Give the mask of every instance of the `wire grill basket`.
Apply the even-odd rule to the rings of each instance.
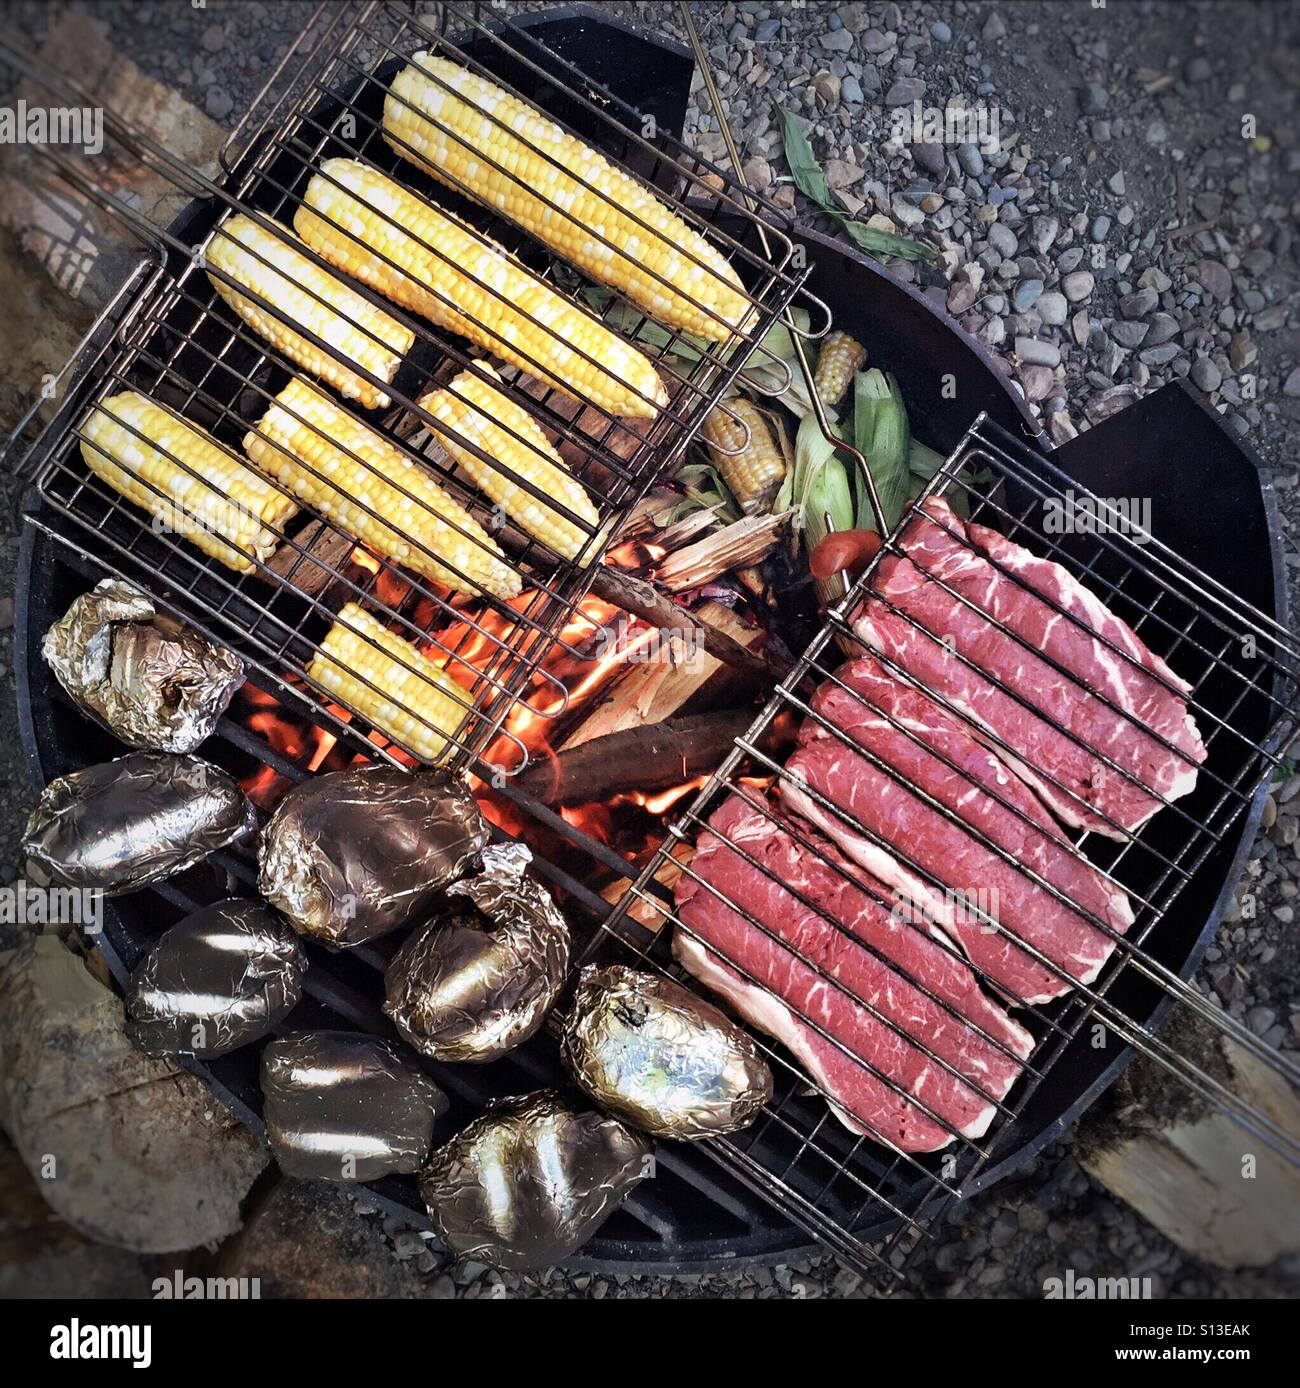
[[[567,694],[539,665],[577,619],[592,571],[621,514],[675,465],[706,414],[719,403],[808,274],[774,208],[763,207],[764,229],[735,183],[600,88],[532,33],[473,7],[443,6],[433,20],[403,6],[367,4],[329,20],[324,36],[238,156],[226,149],[227,177],[214,183],[107,112],[105,129],[145,166],[168,176],[199,199],[179,227],[154,229],[57,154],[50,155],[68,177],[163,251],[167,264],[112,343],[96,355],[89,381],[37,441],[26,464],[58,519],[47,528],[70,545],[91,543],[127,577],[288,685],[337,727],[355,736],[357,711],[329,696],[307,673],[314,652],[347,601],[356,601],[451,676],[463,714],[449,741],[453,768],[490,756],[490,771],[513,776],[525,767],[528,749],[502,725],[513,702],[538,674],[546,696],[529,707],[544,717],[563,714]],[[418,400],[424,390],[473,365],[477,354],[458,337],[399,309],[364,286],[350,286],[414,334],[414,346],[391,385],[357,367],[356,374],[393,398],[393,409],[364,421],[407,458],[422,466],[494,536],[524,589],[519,599],[496,598],[468,577],[452,593],[381,556],[356,552],[341,530],[324,518],[304,515],[277,531],[276,551],[239,576],[160,526],[89,472],[80,454],[88,411],[119,390],[136,389],[236,450],[295,368],[246,327],[215,296],[208,277],[235,284],[208,256],[225,213],[242,213],[269,231],[288,221],[321,162],[342,154],[394,177],[505,241],[564,298],[603,314],[654,361],[669,400],[650,421],[629,420],[517,371],[504,372],[500,390],[543,428],[595,503],[596,521],[576,515],[523,476],[509,480],[581,529],[586,541],[576,559],[558,555],[503,521],[423,432],[437,423]],[[382,104],[393,76],[417,49],[445,56],[500,83],[526,79],[546,111],[640,181],[729,257],[744,283],[744,318],[721,342],[710,342],[655,323],[619,293],[586,289],[578,277],[467,198],[457,198],[397,155],[383,139]],[[302,332],[279,303],[239,287],[265,314]],[[492,466],[478,442],[440,424],[441,435]],[[51,89],[78,91],[75,84],[28,63]],[[417,747],[375,738],[385,755],[420,755]],[[305,332],[314,347],[341,361],[337,346]],[[428,715],[399,701],[403,713],[427,729]],[[301,243],[296,248],[324,271],[330,264]],[[172,500],[136,473],[136,480],[162,502]]]
[[[587,959],[615,948],[677,975],[669,940],[675,933],[720,957],[733,978],[764,988],[745,957],[718,950],[688,924],[661,884],[682,874],[815,974],[820,987],[846,997],[931,1066],[957,1074],[943,1057],[843,981],[840,971],[811,955],[693,868],[681,849],[707,830],[760,878],[777,881],[752,848],[708,822],[727,796],[738,796],[769,826],[787,833],[830,874],[859,885],[862,878],[806,823],[775,814],[769,793],[792,781],[826,826],[840,826],[885,851],[936,893],[953,889],[941,863],[912,843],[883,839],[761,750],[764,732],[781,716],[807,721],[865,760],[902,793],[982,846],[1003,868],[1088,920],[1113,951],[1095,977],[1080,983],[973,891],[962,903],[983,928],[1007,937],[1071,987],[1060,999],[1013,1010],[1035,1039],[1021,1078],[1004,1098],[974,1087],[996,1110],[988,1131],[969,1137],[870,1059],[864,1042],[826,1031],[817,1017],[784,999],[801,1024],[948,1133],[946,1150],[926,1156],[903,1150],[880,1128],[854,1134],[833,1116],[830,1093],[780,1046],[765,1045],[781,1084],[757,1125],[713,1147],[719,1161],[761,1189],[854,1265],[893,1281],[929,1218],[977,1187],[982,1172],[1013,1144],[1017,1125],[1038,1089],[1071,1046],[1109,1037],[1149,1056],[1291,1160],[1300,1160],[1300,1137],[1288,1133],[1165,1040],[1149,1024],[1153,990],[1193,1010],[1293,1082],[1300,1080],[1294,1061],[1275,1052],[1161,962],[1151,948],[1162,931],[1175,929],[1179,895],[1250,808],[1295,733],[1298,645],[1293,635],[1195,569],[1127,517],[997,427],[981,418],[915,503],[942,496],[960,514],[1063,566],[1085,584],[1191,687],[1186,701],[1201,730],[1207,754],[1193,793],[1162,808],[1136,832],[1116,839],[1080,830],[1060,845],[1069,858],[1089,865],[1132,904],[1134,919],[1123,934],[1081,906],[1032,866],[919,785],[907,771],[867,749],[813,706],[813,690],[831,685],[863,698],[835,675],[845,658],[872,654],[894,677],[916,682],[916,675],[867,645],[853,623],[866,597],[881,601],[920,635],[952,646],[952,634],[934,631],[877,593],[881,563],[909,552],[919,511],[910,507],[751,727],[670,832],[593,941]],[[831,925],[849,949],[865,948],[923,993],[927,982],[855,937],[823,904],[785,886],[789,899]],[[941,690],[924,689],[945,713],[1005,757],[1016,753]],[[875,902],[911,930],[925,931],[923,914],[898,910],[897,895],[880,894]],[[1136,736],[1151,735],[1101,689],[1089,689]],[[903,738],[925,747],[913,730],[868,700],[865,705]],[[984,1043],[1006,1052],[1005,1044],[929,993]],[[956,545],[971,548],[961,521],[939,522]],[[939,751],[934,754],[973,791],[987,790]],[[1018,574],[993,560],[1001,579],[1041,598]],[[990,996],[1006,995],[978,963],[969,964]],[[1067,608],[1043,598],[1061,622],[1080,624]],[[1058,517],[1099,517],[1102,524],[1057,525]],[[1116,661],[1133,661],[1115,642],[1101,641]],[[1078,685],[1078,676],[1056,665],[1055,678]],[[1020,697],[1026,719],[1046,715]],[[970,599],[949,587],[956,611]],[[1004,811],[1019,812],[1013,801],[994,795]],[[1033,658],[1053,663],[1038,648],[1024,647]],[[1017,632],[982,614],[1014,641]]]

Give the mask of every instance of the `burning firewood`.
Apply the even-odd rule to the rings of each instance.
[[[694,845],[684,840],[679,840],[655,870],[652,881],[664,889],[661,897],[667,904],[671,899],[671,890],[695,855]],[[666,922],[666,909],[660,909],[638,895],[629,903],[626,916],[653,934],[658,932]],[[633,879],[624,877],[612,881],[603,888],[601,896],[613,906],[619,902],[633,885]]]
[[[667,627],[670,632],[690,633],[691,646],[675,635],[669,645],[652,651],[647,643],[656,633],[640,630],[629,638],[628,660],[620,665],[616,690],[611,686],[600,701],[586,708],[576,730],[568,728],[552,744],[562,751],[592,739],[632,727],[659,723],[672,717],[740,704],[756,689],[752,674],[713,658],[698,634],[705,628],[735,641],[741,650],[758,638],[758,629],[746,625],[742,619],[720,603],[707,602],[683,618],[694,626]],[[655,659],[639,658],[653,652]]]
[[[590,590],[598,596],[666,632],[694,631],[707,654],[737,670],[761,679],[780,678],[786,668],[746,649],[758,634],[754,629],[744,629],[744,636],[732,636],[719,625],[729,620],[721,615],[728,610],[716,604],[707,605],[709,611],[717,616],[706,616],[703,608],[692,612],[673,602],[657,590],[652,583],[621,570],[606,566],[599,570]]]
[[[531,767],[521,778],[521,788],[549,805],[571,805],[602,801],[620,793],[636,790],[644,792],[670,788],[713,770],[730,751],[735,739],[746,731],[754,719],[753,710],[739,709],[690,715],[625,729],[588,740],[560,751],[552,761]],[[783,721],[776,721],[758,745],[767,755],[778,756],[792,744],[791,727]]]

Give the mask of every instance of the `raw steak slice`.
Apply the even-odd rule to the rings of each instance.
[[[925,918],[941,928],[1008,995],[1024,1003],[1042,1003],[1071,991],[1071,979],[1090,984],[1115,946],[1076,906],[1122,935],[1135,919],[1126,895],[1078,854],[1031,791],[952,717],[920,690],[893,679],[874,657],[865,657],[844,665],[813,695],[812,709],[884,764],[880,767],[810,718],[800,731],[801,748],[788,763],[780,791],[787,804],[825,830],[847,854],[922,909]],[[938,890],[891,852],[851,826],[860,824],[952,890]],[[1013,936],[1036,948],[1070,977],[1062,977],[1016,945]],[[803,786],[818,792],[849,815],[849,825],[816,803]],[[952,819],[907,788],[910,784],[952,812]],[[1006,852],[1009,862],[966,830],[967,825]],[[986,913],[1008,933],[989,925],[972,905]],[[1032,878],[1029,871],[1057,890],[1063,901]]]
[[[833,1101],[833,1110],[846,1126],[907,1151],[936,1151],[955,1139],[949,1127],[972,1139],[985,1133],[1000,1102],[1018,1077],[1034,1039],[980,990],[971,971],[958,956],[888,909],[888,892],[804,824],[797,831],[816,851],[797,841],[778,812],[733,795],[715,812],[699,839],[692,867],[676,884],[680,928],[674,934],[674,953],[685,967],[755,1025],[782,1042]],[[954,1075],[906,1038],[914,1037],[958,1072]],[[773,940],[728,903],[734,902],[779,938]],[[880,1018],[849,996],[850,992],[881,1014]],[[941,1123],[905,1096],[917,1097]],[[807,960],[843,986],[837,988]],[[908,979],[919,980],[929,996]]]
[[[880,562],[871,587],[898,610],[870,597],[852,619],[857,634],[1010,748],[999,752],[1065,823],[1121,839],[1138,828],[1164,803],[1191,793],[1206,752],[1184,698],[1147,672],[1168,678],[1184,693],[1189,687],[1144,646],[1136,634],[1061,566],[1038,558],[985,526],[966,526],[940,498],[931,498],[908,525],[902,542],[909,558],[889,554]],[[1035,595],[1044,595],[1133,657],[1123,658]],[[969,667],[959,656],[994,676],[1029,708]],[[1041,650],[1076,678],[1076,684],[1039,657]],[[974,610],[926,577],[940,579],[979,610]],[[1142,730],[1149,727],[1178,751],[1167,749]],[[998,571],[986,554],[1017,574],[1018,580]],[[1100,753],[1129,775],[1108,767],[1095,753]],[[1009,630],[1002,631],[981,614],[986,613]]]

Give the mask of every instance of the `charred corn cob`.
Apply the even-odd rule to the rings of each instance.
[[[391,397],[348,367],[359,366],[384,382],[391,382],[415,335],[333,275],[321,270],[296,247],[299,241],[287,227],[274,234],[241,213],[221,222],[206,252],[206,262],[334,348],[339,357],[319,348],[255,301],[209,272],[215,290],[245,322],[290,359],[367,408],[388,406]]]
[[[442,668],[422,654],[411,642],[387,629],[377,619],[354,602],[345,605],[307,669],[307,676],[376,729],[401,744],[429,764],[444,760],[452,749],[448,740],[456,734],[469,709],[467,696]]]
[[[127,391],[105,399],[91,414],[83,429],[82,456],[92,471],[129,500],[145,509],[169,532],[185,535],[202,551],[238,573],[251,571],[273,551],[280,537],[277,533],[298,510],[296,503],[214,439],[137,392]]]
[[[529,105],[450,60],[419,52],[395,79],[385,100],[383,121],[386,139],[395,150],[450,186],[467,189],[477,199],[529,231],[578,268],[621,291],[660,320],[711,340],[725,341],[746,317],[747,303],[739,280],[726,258],[640,184]]]
[[[585,310],[561,296],[492,241],[359,161],[337,158],[326,161],[311,181],[293,222],[297,233],[321,256],[389,298],[551,384],[574,400],[593,403],[619,416],[652,418],[668,400],[664,386],[649,359]]]
[[[747,515],[768,509],[786,474],[785,463],[766,418],[752,402],[736,397],[710,412],[701,426],[701,437],[708,446],[711,457],[736,501]],[[748,442],[741,421],[749,430]]]
[[[827,408],[835,407],[843,399],[854,376],[866,362],[866,349],[847,333],[835,329],[825,337],[819,353],[814,382],[817,393]]]
[[[520,477],[531,483],[544,495],[556,499],[595,530],[600,516],[587,494],[529,414],[485,381],[466,369],[446,387],[426,394],[419,403],[447,429],[438,431],[440,440],[449,454],[499,508],[529,534],[565,558],[576,560],[585,548],[584,563],[595,557],[596,543],[590,534],[519,485]],[[494,461],[491,465],[476,455],[459,440],[475,444]],[[497,382],[496,372],[486,362],[473,364]]]
[[[463,590],[472,585],[505,599],[521,592],[520,578],[503,560],[501,550],[483,527],[433,480],[432,476],[370,427],[352,417],[330,397],[301,377],[294,377],[242,441],[246,454],[262,471],[375,551],[440,583]]]

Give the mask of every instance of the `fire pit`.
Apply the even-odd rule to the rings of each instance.
[[[1102,495],[1170,495],[1169,458],[1187,458],[1176,489],[1191,501],[1157,508],[1154,535],[1195,567],[1205,605],[1227,597],[1283,622],[1282,572],[1271,508],[1252,459],[1185,390],[1170,388],[1042,458],[1047,446],[1016,394],[986,355],[927,298],[858,254],[808,231],[791,232],[813,267],[805,285],[784,260],[763,262],[736,207],[712,207],[713,223],[752,259],[767,323],[803,288],[825,301],[835,321],[891,364],[925,438],[961,462],[977,417],[988,417],[973,441],[1008,463],[997,481],[1024,496],[1073,483]],[[115,567],[148,584],[219,641],[241,631],[255,671],[204,752],[234,775],[263,809],[301,778],[369,756],[410,762],[403,749],[359,729],[352,711],[308,687],[301,644],[340,587],[422,631],[435,598],[406,576],[351,545],[331,549],[319,534],[299,533],[284,579],[293,615],[251,605],[185,550],[151,573],[150,551],[125,532],[110,493],[103,513],[81,510],[68,460],[75,434],[54,431],[44,499],[33,504],[21,554],[16,650],[24,747],[37,784],[121,751],[65,701],[38,653],[42,634],[74,598]],[[630,948],[666,965],[666,942],[627,927],[673,842],[669,828],[708,775],[684,777],[679,785],[624,788],[616,800],[551,804],[545,786],[560,715],[594,706],[611,668],[592,653],[590,638],[615,610],[593,592],[590,572],[549,569],[518,603],[446,612],[439,642],[465,669],[473,706],[457,738],[456,765],[474,774],[485,812],[500,834],[520,836],[536,850],[535,870],[558,892],[586,956]],[[770,1117],[734,1141],[658,1146],[656,1180],[640,1185],[574,1261],[576,1265],[680,1272],[793,1255],[816,1238],[862,1266],[869,1244],[927,1214],[944,1196],[931,1175],[851,1140],[785,1075]],[[1107,1001],[1143,1045],[1171,1004],[1166,978],[1188,978],[1215,929],[1259,819],[1262,761],[1236,767],[1234,814],[1208,822],[1192,853],[1177,846],[1177,905],[1143,941],[1149,968],[1119,975]],[[207,283],[181,269],[171,290],[154,288],[129,332],[157,330],[169,350],[149,354],[154,387],[202,382],[187,398],[219,424],[228,412],[250,416],[242,392],[268,393],[238,332],[232,358],[213,332]],[[516,30],[579,62],[586,78],[657,116],[659,134],[680,128],[692,71],[687,53],[578,10],[538,15]],[[963,1197],[990,1185],[1055,1137],[1113,1081],[1132,1053],[1126,1045],[1098,1051],[1063,1025],[1048,1037],[1039,1075],[961,1188]],[[227,185],[239,199],[293,187],[304,166],[292,143],[305,131],[327,144],[343,114],[367,115],[364,72],[357,92],[333,70],[285,98],[229,160]],[[249,854],[227,850],[161,887],[110,903],[102,948],[120,982],[166,925],[222,896],[255,891],[256,866]],[[608,493],[612,517],[672,466],[730,377],[716,361],[683,384],[694,404],[622,453],[602,423],[565,416],[543,399],[560,431],[572,429],[618,482]],[[393,1034],[380,1009],[383,969],[395,945],[386,940],[337,955],[308,946],[312,966],[294,1024]],[[492,1099],[564,1082],[553,1039],[545,1034],[490,1067],[427,1065],[454,1105],[448,1122],[460,1128]],[[190,1066],[250,1127],[261,1128],[256,1047]],[[1266,696],[1241,697],[1226,683],[1205,693],[1249,747],[1267,747],[1273,725]],[[541,105],[558,102],[579,122],[591,116],[573,94],[516,58],[509,74]],[[217,203],[204,199],[169,230],[167,254],[204,238],[217,218]],[[374,1195],[417,1222],[425,1217],[413,1180],[386,1178]],[[629,137],[624,154],[652,178],[672,173]],[[87,379],[100,391],[120,343],[107,344]],[[491,61],[493,37],[474,31],[464,49]],[[339,34],[338,59],[346,68],[362,30]],[[774,703],[762,715],[766,731],[781,712]],[[1231,551],[1217,542],[1227,529],[1238,538]],[[533,574],[526,544],[517,562]],[[376,64],[390,77],[397,57]],[[765,774],[761,755],[746,768]]]

